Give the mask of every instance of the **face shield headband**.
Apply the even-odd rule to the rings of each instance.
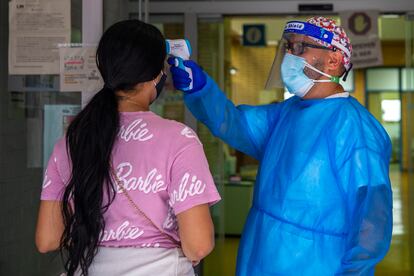
[[[325,29],[306,22],[296,21],[289,21],[286,25],[284,30],[284,34],[299,34],[311,37],[320,40],[329,44],[335,49],[339,49],[344,52],[348,56],[350,56],[350,51],[345,47],[334,39],[335,34]]]

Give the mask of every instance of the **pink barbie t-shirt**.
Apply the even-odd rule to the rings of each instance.
[[[161,229],[179,241],[176,215],[200,204],[214,204],[220,200],[204,154],[203,147],[196,134],[188,127],[175,121],[164,119],[151,112],[120,112],[120,130],[112,152],[113,166],[119,180],[132,199],[147,216]],[[133,208],[127,198],[117,186],[115,199],[104,216],[106,224],[100,246],[109,246],[156,247],[169,248],[177,246],[164,235]],[[41,200],[61,200],[66,185],[70,179],[71,167],[66,149],[65,139],[61,138],[56,144],[45,172],[41,196]]]

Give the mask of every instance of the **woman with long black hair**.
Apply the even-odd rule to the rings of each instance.
[[[41,253],[60,249],[65,262],[65,268],[68,275],[194,275],[192,266],[210,253],[214,246],[214,229],[208,207],[220,199],[209,170],[202,145],[193,131],[181,123],[164,119],[149,111],[150,104],[159,96],[166,77],[162,70],[166,54],[164,37],[155,27],[137,20],[128,20],[114,24],[102,36],[97,51],[97,64],[105,84],[71,123],[65,136],[56,143],[45,172],[36,235],[36,245]]]

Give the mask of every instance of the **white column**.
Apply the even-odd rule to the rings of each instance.
[[[83,0],[82,3],[82,43],[85,44],[98,44],[98,43],[103,31],[103,0]]]

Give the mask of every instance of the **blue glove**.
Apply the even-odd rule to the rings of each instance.
[[[191,93],[196,92],[202,89],[206,84],[206,78],[205,74],[201,68],[198,64],[191,60],[186,60],[183,62],[184,66],[190,68],[192,72],[192,80],[190,77],[189,73],[182,69],[175,66],[175,58],[171,56],[168,60],[168,64],[171,65],[170,70],[175,88],[184,92],[188,94]],[[193,81],[193,88],[190,90],[185,90],[191,83]]]

